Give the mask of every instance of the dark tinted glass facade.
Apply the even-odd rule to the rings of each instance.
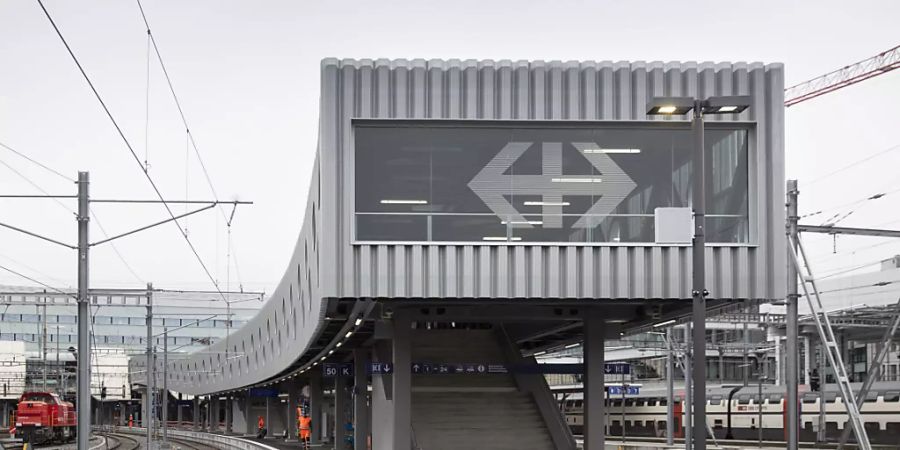
[[[687,124],[648,123],[620,124],[478,123],[419,121],[414,122],[359,122],[354,125],[355,147],[355,226],[357,241],[451,242],[650,243],[655,241],[654,214],[657,207],[691,207],[691,131]],[[745,243],[749,241],[748,192],[748,129],[739,124],[708,126],[706,132],[708,226],[706,239],[713,243]]]

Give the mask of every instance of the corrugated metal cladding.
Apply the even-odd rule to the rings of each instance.
[[[750,165],[750,211],[755,231],[754,246],[723,246],[707,248],[709,289],[712,298],[773,299],[785,296],[783,69],[781,64],[739,63],[585,62],[418,60],[323,60],[320,145],[325,212],[329,231],[323,255],[334,256],[323,276],[324,295],[338,297],[369,297],[632,298],[690,298],[691,248],[639,245],[593,246],[513,245],[354,245],[352,225],[354,173],[352,119],[421,119],[631,121],[655,120],[645,114],[648,99],[657,96],[751,95],[753,105],[739,116],[708,116],[708,120],[752,122]]]
[[[228,337],[201,351],[182,357],[169,359],[168,382],[169,388],[177,392],[196,395],[225,391],[252,385],[276,376],[287,368],[309,349],[324,325],[325,313],[321,284],[322,238],[322,200],[320,196],[319,161],[318,157],[313,167],[313,173],[302,227],[289,264],[279,284],[255,317]],[[146,358],[137,355],[130,362],[132,383],[143,384],[146,379]],[[162,361],[157,357],[157,372],[162,373]]]
[[[751,94],[753,107],[733,120],[754,122],[756,131],[751,134],[750,203],[757,245],[708,247],[709,290],[714,298],[771,299],[784,297],[785,279],[783,108],[783,77],[781,65],[668,63],[435,61],[342,60],[323,60],[319,144],[302,227],[290,263],[280,283],[258,315],[231,336],[202,351],[170,362],[168,377],[170,390],[197,395],[238,389],[275,378],[305,353],[324,329],[324,299],[361,297],[406,298],[689,298],[691,248],[641,245],[572,246],[540,245],[355,245],[352,236],[354,177],[352,122],[353,118],[416,119],[643,120],[647,99],[654,96]],[[131,366],[135,381],[140,379],[144,362],[137,356]]]

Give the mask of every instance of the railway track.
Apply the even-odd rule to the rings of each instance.
[[[106,432],[97,434],[105,439],[105,446],[102,442],[99,446],[93,447],[89,450],[137,450],[142,448],[144,443],[145,438],[139,435]],[[216,450],[216,448],[208,445],[179,438],[175,438],[169,437],[168,441],[172,450]]]
[[[186,450],[215,450],[215,447],[208,446],[208,445],[181,439],[177,439],[169,438],[168,441],[172,444],[172,448],[175,450],[181,449]]]
[[[97,435],[101,436],[104,440],[105,445],[94,447],[90,450],[136,450],[140,448],[141,444],[137,437],[124,434],[114,433],[97,433]]]

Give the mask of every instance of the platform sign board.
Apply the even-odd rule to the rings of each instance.
[[[278,389],[270,388],[251,388],[249,392],[249,397],[278,397],[279,393]]]
[[[324,363],[323,366],[323,377],[353,377],[353,363]]]
[[[370,362],[366,372],[371,375],[385,375],[393,373],[393,364],[386,362]]]
[[[608,396],[612,396],[619,395],[617,396],[626,395],[640,395],[640,386],[607,386]]]
[[[631,368],[630,364],[626,363],[606,363],[604,369],[605,374],[631,374]]]

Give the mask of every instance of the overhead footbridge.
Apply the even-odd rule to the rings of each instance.
[[[602,397],[604,340],[686,318],[691,308],[693,136],[688,116],[647,116],[648,104],[655,97],[749,96],[749,108],[737,114],[707,116],[705,134],[707,305],[710,310],[729,310],[785,297],[783,70],[780,64],[426,60],[326,60],[322,62],[319,139],[303,223],[289,266],[261,312],[241,329],[207,349],[169,362],[168,389],[237,403],[226,414],[250,429],[258,411],[283,411],[268,394],[263,405],[253,393],[288,392],[288,413],[270,424],[294,431],[295,405],[309,405],[314,418],[333,402],[333,423],[354,422],[358,442],[372,439],[374,448],[460,448],[491,432],[499,448],[574,448],[574,443],[532,355],[578,342],[584,343],[586,400],[590,449],[602,436]],[[314,419],[314,439],[327,434]],[[479,430],[479,423],[498,425],[491,431]],[[330,401],[322,398],[323,384],[329,385]]]

